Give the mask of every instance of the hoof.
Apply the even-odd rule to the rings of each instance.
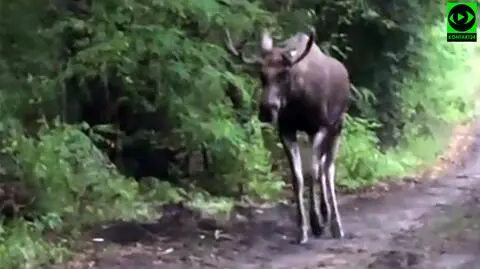
[[[302,232],[298,235],[296,240],[297,244],[304,245],[302,244],[306,244],[309,240],[308,235],[306,231],[305,231],[303,232]]]
[[[310,225],[312,233],[314,237],[321,237],[324,233],[325,227],[326,226],[321,224],[319,215],[314,212],[315,211],[310,211]]]
[[[301,237],[297,239],[297,244],[302,245],[307,244],[308,242],[308,237]]]
[[[313,236],[319,238],[317,237],[321,237],[324,233],[325,227],[319,224],[320,223],[313,224],[313,222],[311,226],[312,234]]]
[[[331,232],[333,238],[338,239],[344,238],[344,232],[342,228],[338,222],[333,222],[330,228]]]

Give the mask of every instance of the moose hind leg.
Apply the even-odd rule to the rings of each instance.
[[[299,244],[304,244],[308,242],[308,235],[307,216],[306,214],[303,196],[304,188],[304,180],[303,176],[301,158],[300,151],[295,134],[283,135],[281,133],[280,137],[285,151],[287,156],[292,173],[293,179],[292,183],[296,202],[297,212],[297,223],[299,230],[298,238],[297,239]]]
[[[325,164],[325,169],[327,181],[327,185],[329,196],[331,200],[332,212],[330,227],[332,237],[336,238],[340,238],[344,237],[344,233],[340,216],[336,197],[335,184],[335,160],[338,150],[340,139],[340,135],[339,133],[330,138],[327,142],[327,150]]]
[[[326,187],[324,175],[324,164],[325,156],[322,149],[322,144],[326,134],[325,130],[323,128],[311,138],[312,142],[312,168],[310,180],[311,185],[310,190],[310,223],[313,235],[319,238],[324,232],[325,224],[328,220],[328,201],[325,196],[326,192]],[[321,194],[320,192],[321,201],[319,205],[318,197],[319,195],[317,188],[317,183],[321,178]]]
[[[320,204],[318,194],[318,188],[316,180],[317,177],[312,174],[310,177],[310,186],[309,195],[310,205],[309,209],[310,225],[312,233],[315,237],[319,237],[323,235],[325,227],[324,219],[320,214]],[[311,162],[314,162],[313,158]]]

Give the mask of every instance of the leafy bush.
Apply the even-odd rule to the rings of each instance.
[[[28,193],[33,194],[31,210],[35,217],[34,222],[23,222],[5,223],[0,225],[0,257],[3,268],[37,268],[41,263],[61,259],[68,254],[64,247],[67,242],[63,240],[46,241],[41,237],[48,233],[53,233],[62,238],[78,234],[84,226],[106,220],[139,217],[143,218],[155,216],[154,212],[150,209],[149,201],[141,197],[137,182],[128,180],[119,174],[112,165],[92,143],[88,137],[75,126],[59,125],[54,128],[43,128],[38,135],[38,140],[12,130],[8,143],[10,146],[3,149],[12,154],[19,163],[21,173],[20,178],[27,187]],[[167,202],[169,197],[162,197]]]
[[[148,216],[147,205],[138,200],[138,182],[124,179],[96,147],[92,145],[90,139],[77,128],[66,126],[58,126],[57,128],[41,130],[39,134],[40,140],[24,136],[14,136],[15,140],[12,141],[12,151],[21,162],[19,163],[23,174],[22,179],[35,195],[36,205],[35,212],[41,216],[52,212],[57,214],[61,220],[68,224],[87,224],[121,216],[126,217],[138,216],[138,212]]]
[[[347,120],[337,163],[338,165],[339,182],[340,186],[351,189],[355,189],[366,185],[370,185],[374,183],[380,178],[392,175],[397,175],[404,172],[404,168],[400,162],[380,150],[378,146],[378,139],[373,130],[378,126],[370,121],[357,118],[347,117]]]
[[[53,226],[46,226],[43,219],[33,223],[18,221],[7,226],[0,226],[0,258],[2,261],[2,268],[10,269],[11,268],[37,268],[48,263],[54,263],[61,262],[68,258],[69,252],[65,246],[64,242],[60,242],[56,243],[45,239],[44,234],[47,229],[53,229],[57,227]]]
[[[433,160],[445,143],[449,133],[445,126],[452,125],[474,116],[475,96],[479,81],[472,80],[479,69],[476,63],[480,60],[476,44],[460,43],[445,43],[444,24],[439,22],[430,26],[425,26],[421,34],[423,39],[412,44],[410,49],[418,52],[417,56],[411,58],[410,65],[413,71],[407,74],[398,82],[402,104],[401,118],[408,119],[400,145],[386,150],[380,150],[379,141],[374,132],[380,124],[374,120],[369,120],[353,117],[348,118],[343,144],[338,162],[341,176],[340,184],[345,187],[354,189],[366,185],[370,185],[383,178],[396,177],[404,175]]]

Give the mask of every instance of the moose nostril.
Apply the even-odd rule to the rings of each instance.
[[[263,113],[267,113],[265,114],[272,113],[274,111],[275,111],[279,108],[273,104],[261,104],[259,108],[260,112]]]
[[[265,104],[260,104],[259,109],[259,120],[262,122],[269,122],[271,118],[271,112],[268,106],[264,105]]]
[[[271,122],[273,118],[271,113],[259,113],[258,120],[259,118],[260,122],[267,123]]]
[[[259,117],[260,121],[265,122],[272,122],[274,119],[274,114],[275,116],[279,108],[279,106],[275,104],[271,103],[261,103],[259,107]]]

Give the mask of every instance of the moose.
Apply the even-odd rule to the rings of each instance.
[[[304,244],[309,241],[307,218],[303,197],[304,187],[304,176],[302,170],[301,157],[297,137],[297,132],[304,132],[308,135],[312,148],[312,168],[310,180],[311,186],[309,194],[309,215],[312,234],[316,237],[322,236],[328,223],[332,237],[338,239],[344,237],[344,233],[337,203],[334,181],[335,173],[335,158],[339,149],[340,137],[349,103],[350,87],[349,74],[345,66],[338,60],[323,53],[315,43],[316,33],[312,26],[308,35],[300,31],[280,44],[283,46],[273,46],[273,40],[269,32],[264,31],[261,40],[261,55],[244,56],[242,49],[247,40],[234,47],[229,31],[225,29],[226,38],[225,43],[226,50],[232,55],[240,59],[243,63],[256,66],[259,70],[262,89],[258,116],[260,121],[275,126],[287,157],[293,177],[292,183],[296,202],[298,232],[297,243]],[[320,194],[317,194],[317,180],[320,184]]]

